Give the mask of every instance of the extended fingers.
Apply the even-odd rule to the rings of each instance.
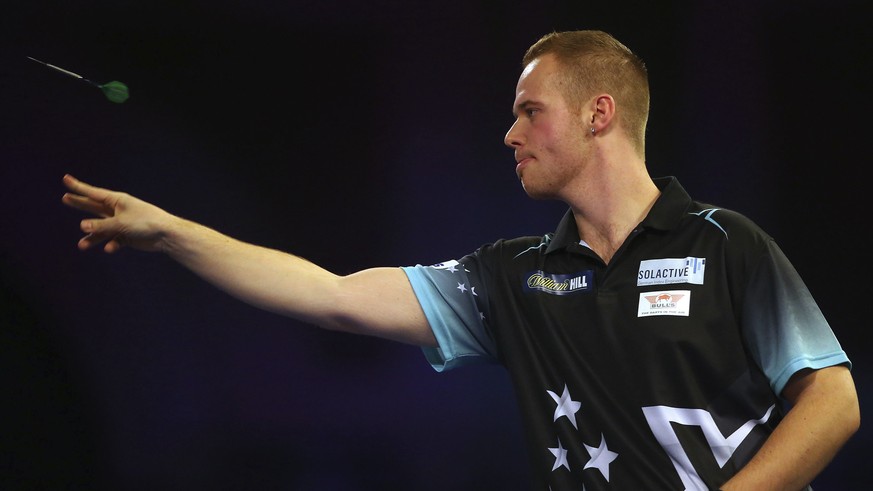
[[[103,248],[106,253],[114,253],[122,247],[121,241],[117,235],[117,231],[113,229],[114,223],[112,217],[115,211],[114,207],[118,197],[118,193],[93,186],[79,180],[68,174],[63,177],[63,183],[71,192],[63,194],[62,202],[68,206],[102,217],[101,219],[85,219],[80,222],[80,229],[87,234],[79,240],[78,245],[79,249],[86,250],[105,241]]]
[[[106,217],[112,215],[113,210],[109,208],[103,203],[81,195],[69,193],[65,193],[62,198],[63,203],[73,208],[100,216]]]
[[[103,202],[110,198],[113,192],[109,190],[93,186],[79,180],[67,173],[63,178],[63,182],[67,188],[76,193],[87,197],[99,202]]]

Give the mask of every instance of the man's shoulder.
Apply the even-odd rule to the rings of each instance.
[[[523,236],[512,238],[503,238],[481,246],[477,250],[474,254],[480,258],[501,259],[514,259],[527,254],[544,254],[552,240],[554,235],[552,232],[541,236]]]
[[[677,231],[684,238],[699,246],[709,247],[712,254],[721,255],[727,261],[737,267],[744,268],[757,262],[772,244],[773,238],[750,218],[741,212],[732,209],[700,203],[694,203]]]
[[[521,236],[512,238],[500,239],[491,243],[489,247],[512,251],[518,249],[524,249],[542,244],[546,246],[551,243],[555,233],[548,233],[540,236]]]

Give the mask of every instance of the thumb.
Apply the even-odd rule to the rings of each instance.
[[[109,241],[103,249],[107,252],[113,252],[121,247],[117,238],[118,232],[114,226],[114,218],[91,219],[85,219],[80,222],[80,229],[88,235],[79,240],[78,244],[80,249],[85,250],[102,242]]]

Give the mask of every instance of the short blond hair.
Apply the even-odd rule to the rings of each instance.
[[[618,122],[627,133],[638,153],[644,155],[646,126],[648,118],[650,99],[647,69],[641,59],[623,44],[606,32],[595,30],[551,32],[542,37],[528,49],[523,58],[522,67],[526,66],[536,59],[548,54],[553,55],[563,69],[563,95],[567,103],[579,110],[588,99],[601,92],[611,94],[616,101]]]

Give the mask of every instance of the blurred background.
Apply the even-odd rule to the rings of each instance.
[[[806,1],[595,2],[448,0],[437,2],[304,0],[104,2],[35,0],[5,7],[0,18],[0,214],[0,369],[3,416],[0,425],[0,489],[189,490],[526,490],[530,485],[519,417],[506,375],[500,367],[474,367],[438,375],[414,346],[324,331],[242,305],[162,256],[124,250],[117,255],[77,251],[81,213],[60,205],[65,172],[102,187],[123,190],[243,240],[299,254],[341,275],[372,266],[430,264],[464,255],[487,241],[551,231],[565,210],[560,203],[531,201],[516,182],[512,152],[503,146],[522,54],[539,36],[553,30],[602,29],[612,33],[647,61],[653,93],[647,152],[652,175],[676,175],[693,197],[745,213],[775,237],[806,281],[851,359],[866,422],[871,382],[866,262],[871,233],[865,224],[870,123],[871,4],[860,0]],[[817,491],[870,489],[871,430],[864,422],[862,428],[814,484]],[[67,69],[101,84],[116,79],[130,86],[130,100],[120,105],[108,101],[99,90],[28,60],[27,55]]]

